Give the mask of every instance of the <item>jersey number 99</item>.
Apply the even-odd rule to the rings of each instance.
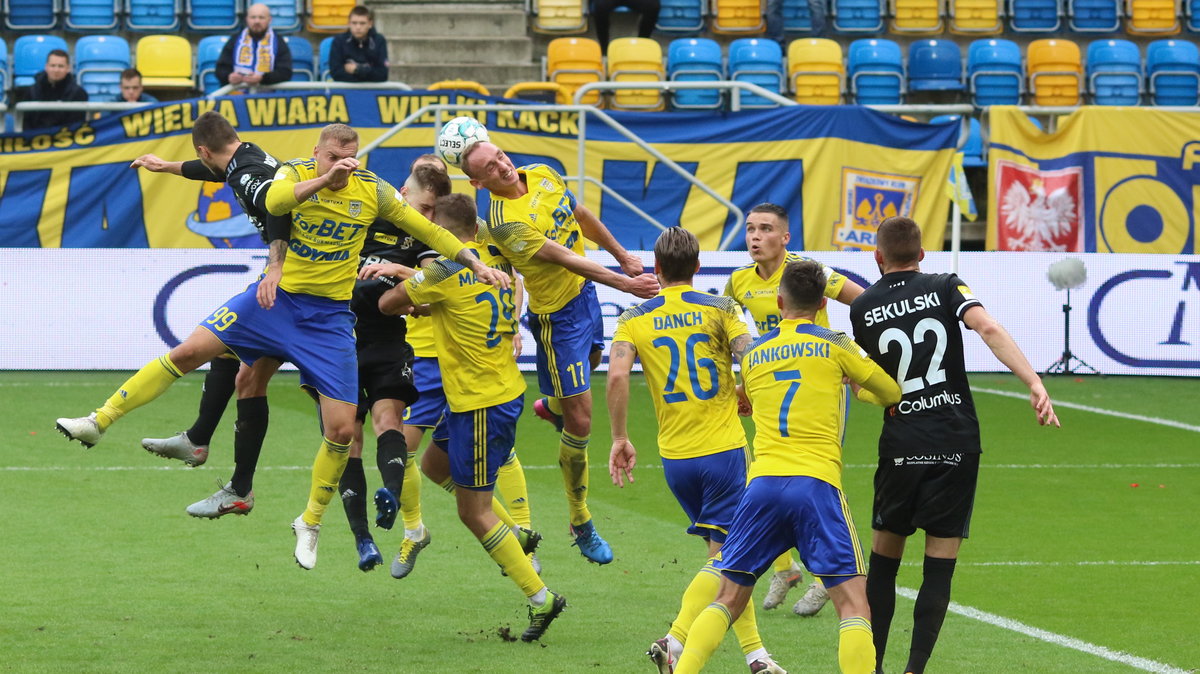
[[[226,307],[222,307],[214,312],[212,316],[206,320],[206,324],[212,325],[218,331],[224,331],[237,320],[237,314]]]

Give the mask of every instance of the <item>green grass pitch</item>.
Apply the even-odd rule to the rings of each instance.
[[[396,582],[384,568],[362,574],[340,506],[332,503],[322,535],[318,568],[308,573],[294,565],[289,522],[305,507],[310,467],[319,439],[312,403],[297,389],[295,375],[280,375],[270,388],[271,420],[252,515],[211,521],[190,519],[183,510],[228,478],[232,464],[232,407],[218,430],[209,464],[194,471],[149,455],[139,447],[143,436],[164,436],[191,425],[202,379],[198,373],[182,380],[160,400],[123,420],[91,451],[67,442],[53,430],[54,417],[86,414],[125,378],[125,373],[0,373],[5,447],[0,452],[3,610],[0,614],[0,670],[27,672],[345,671],[534,673],[538,672],[652,672],[643,652],[673,619],[682,590],[704,559],[703,544],[684,534],[684,516],[665,487],[655,448],[655,423],[644,381],[635,378],[630,426],[640,453],[635,485],[618,490],[607,476],[608,422],[602,394],[596,396],[590,501],[599,531],[612,543],[617,559],[605,568],[586,563],[570,545],[553,430],[531,414],[532,390],[517,441],[527,472],[535,527],[546,536],[539,553],[547,583],[567,596],[571,605],[540,644],[511,643],[501,636],[503,626],[518,632],[526,626],[525,601],[457,520],[450,497],[426,480],[422,487],[425,521],[434,536],[411,577]],[[1126,672],[1135,668],[1064,644],[1092,646],[1136,656],[1148,671],[1194,671],[1200,664],[1195,612],[1200,596],[1195,524],[1200,506],[1196,379],[1068,378],[1047,381],[1057,402],[1182,422],[1183,428],[1060,405],[1061,431],[1037,428],[1027,402],[993,393],[975,394],[986,446],[971,538],[964,546],[954,585],[955,602],[990,615],[992,623],[952,612],[947,619],[929,672]],[[836,672],[837,619],[831,606],[809,620],[790,614],[790,603],[757,615],[767,649],[792,672]],[[847,435],[845,486],[864,543],[868,537],[872,479],[879,411],[855,402]],[[889,672],[901,671],[907,651],[912,601],[899,597],[887,663]],[[710,663],[708,672],[744,672],[743,658],[731,634]],[[915,589],[920,583],[921,540],[918,534],[906,555],[898,584]],[[995,391],[1021,391],[1012,377],[975,375],[973,386]],[[375,537],[386,557],[396,554],[399,529]],[[1011,629],[1016,624],[1042,630],[1043,640]],[[368,479],[374,489],[373,445],[367,444]]]

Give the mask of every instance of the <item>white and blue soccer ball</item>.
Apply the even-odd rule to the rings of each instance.
[[[441,129],[438,134],[435,146],[435,153],[448,164],[455,167],[460,167],[463,154],[468,147],[477,142],[490,140],[487,130],[476,118],[462,116],[449,120]]]

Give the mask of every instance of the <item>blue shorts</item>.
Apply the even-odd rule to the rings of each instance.
[[[452,479],[458,487],[476,490],[493,490],[499,468],[508,461],[515,445],[517,422],[523,410],[524,395],[505,403],[467,412],[453,412],[447,408],[442,420],[433,431],[432,440],[448,451]]]
[[[826,587],[835,586],[855,576],[865,574],[866,568],[860,543],[842,491],[827,482],[811,477],[787,476],[759,476],[750,481],[739,504],[728,536],[715,566],[731,580],[741,585],[750,586],[769,569],[780,554],[794,547],[798,550],[803,564],[813,575],[821,577]]]
[[[403,420],[405,424],[422,428],[432,428],[438,425],[447,404],[444,393],[438,360],[434,357],[415,357],[412,364],[413,384],[420,395],[416,402],[406,408]]]
[[[746,485],[746,448],[736,448],[710,455],[685,459],[662,459],[666,482],[690,521],[687,532],[720,543],[725,541],[739,501]]]
[[[581,286],[580,293],[562,308],[551,314],[527,313],[528,324],[537,344],[536,358],[540,393],[544,395],[562,398],[581,394],[590,390],[591,353],[604,350],[603,321],[594,285],[588,280]]]
[[[211,314],[199,325],[211,332],[244,363],[251,365],[260,357],[270,357],[293,363],[301,373],[300,384],[330,399],[357,405],[359,393],[356,348],[353,330],[355,317],[348,307],[348,302],[298,293],[292,294],[281,289],[277,291],[275,304],[269,311],[260,307],[256,297],[258,281]]]

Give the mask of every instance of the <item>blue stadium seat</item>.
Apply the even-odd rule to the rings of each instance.
[[[1061,0],[1009,0],[1008,14],[1010,18],[1010,29],[1015,32],[1058,32],[1061,28],[1061,15],[1063,14]]]
[[[302,26],[302,15],[301,6],[297,0],[260,0],[270,8],[272,30],[281,33],[289,33],[299,31]]]
[[[683,34],[692,35],[699,34],[704,28],[704,0],[661,0],[659,13],[656,25],[658,31],[671,34]]]
[[[18,31],[49,30],[56,28],[58,23],[58,16],[60,9],[59,0],[4,0],[4,24],[10,29]]]
[[[7,42],[0,36],[0,104],[7,104],[7,94],[9,87],[9,68]]]
[[[960,148],[964,155],[963,162],[964,167],[987,167],[985,144],[983,140],[981,123],[973,117],[967,119],[968,127],[968,135],[964,145]],[[958,115],[941,115],[930,119],[931,124],[943,123],[962,119]]]
[[[196,80],[202,93],[207,95],[222,86],[216,77],[215,68],[220,55],[225,43],[229,40],[229,36],[223,35],[216,35],[203,38],[198,43],[196,49]]]
[[[69,52],[67,43],[63,38],[51,35],[26,35],[20,37],[15,41],[13,49],[13,79],[12,86],[17,87],[25,87],[33,84],[35,75],[44,70],[48,53],[56,48]]]
[[[1148,45],[1146,57],[1146,68],[1152,102],[1160,106],[1196,106],[1200,95],[1200,50],[1192,41],[1167,39],[1153,42]]]
[[[119,8],[117,0],[65,0],[64,25],[68,30],[79,31],[111,31],[119,26]]]
[[[778,43],[771,40],[755,38],[742,38],[730,43],[729,50],[728,72],[730,80],[751,82],[775,93],[781,93],[783,89],[784,74],[782,49]],[[760,96],[743,92],[739,94],[741,108],[755,108],[776,107],[778,104]]]
[[[151,32],[156,33],[177,31],[181,25],[179,0],[126,0],[125,25],[128,30],[138,32]]]
[[[1192,32],[1200,32],[1200,0],[1185,0],[1183,4],[1183,10],[1185,21],[1185,27]]]
[[[979,107],[994,105],[1016,105],[1020,103],[1024,85],[1024,74],[1020,47],[1012,41],[1001,39],[982,39],[972,42],[968,49],[967,66],[968,87],[972,95],[972,103]]]
[[[243,10],[241,0],[185,0],[185,8],[186,24],[189,30],[202,32],[225,31],[230,31],[239,26],[240,15]]]
[[[884,9],[881,0],[832,0],[830,7],[830,24],[834,31],[845,33],[879,33],[883,31],[884,25]]]
[[[721,46],[713,40],[704,38],[679,38],[669,44],[667,56],[667,78],[672,81],[718,81],[726,79]],[[717,89],[674,90],[672,98],[672,107],[678,109],[713,109],[721,107],[723,103],[723,93]]]
[[[925,39],[912,42],[909,46],[908,57],[908,91],[963,90],[962,63],[961,49],[954,40]]]
[[[324,38],[319,44],[318,51],[318,75],[320,81],[327,81],[332,79],[330,73],[329,60],[333,38],[332,36]]]
[[[1142,59],[1137,45],[1127,40],[1106,39],[1094,41],[1088,45],[1086,60],[1086,74],[1089,90],[1095,105],[1114,105],[1131,106],[1139,104],[1142,87]]]
[[[847,55],[847,72],[850,83],[850,89],[857,104],[900,104],[904,88],[904,73],[901,48],[894,41],[883,39],[862,39],[851,42]]]
[[[813,29],[811,9],[807,0],[782,0],[782,12],[785,32],[793,34],[802,33],[811,33]]]
[[[131,53],[129,44],[123,38],[104,35],[91,35],[80,38],[77,42],[75,49],[75,64],[77,80],[88,93],[90,101],[108,102],[118,100],[120,96],[120,73],[131,65]]]
[[[316,77],[313,47],[307,39],[297,35],[289,35],[284,37],[291,52],[293,64],[293,76],[291,81],[314,81]]]
[[[1121,25],[1121,0],[1067,0],[1067,7],[1068,25],[1071,31],[1078,32],[1119,32]]]

